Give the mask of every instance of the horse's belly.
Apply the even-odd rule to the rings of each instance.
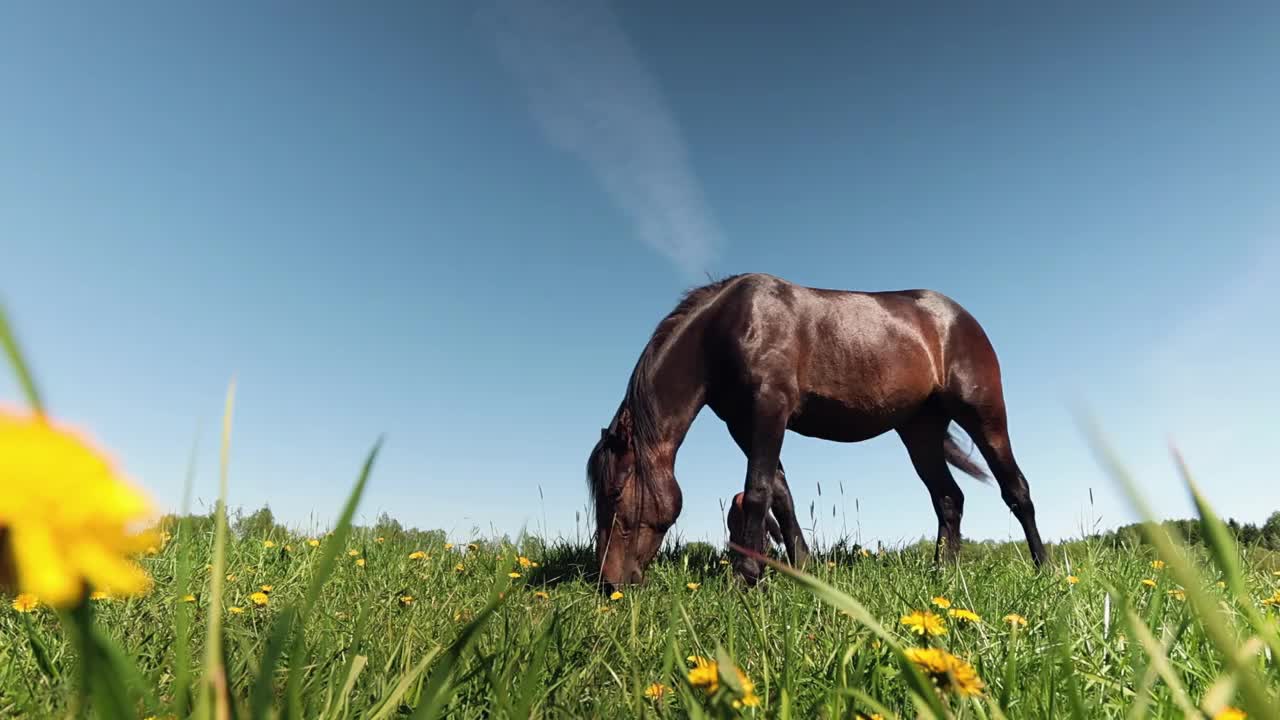
[[[870,408],[853,407],[841,401],[819,395],[808,395],[788,424],[788,429],[804,436],[839,442],[859,442],[873,438],[895,428],[908,418],[916,409],[912,406],[891,404]]]

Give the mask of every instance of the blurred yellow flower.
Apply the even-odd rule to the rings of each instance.
[[[900,622],[908,627],[912,632],[922,636],[926,634],[937,636],[946,634],[945,622],[938,616],[929,611],[914,611],[909,614],[901,617]]]
[[[1237,708],[1231,706],[1227,706],[1214,715],[1213,720],[1246,720],[1247,714],[1243,711]]]
[[[513,579],[517,579],[521,577],[521,574],[518,572],[510,572],[509,574],[508,572],[508,577]]]
[[[690,590],[697,591],[700,587],[700,583],[694,582],[690,582],[685,585]]]
[[[87,438],[40,415],[0,407],[0,474],[5,488],[0,494],[0,588],[35,594],[49,605],[64,608],[77,604],[88,586],[121,595],[140,595],[151,587],[151,578],[130,557],[160,543],[157,531],[140,529],[154,511],[148,498]]]
[[[268,539],[263,542],[263,548],[270,549],[276,547],[276,543],[273,541]]]
[[[974,623],[981,623],[981,618],[974,612],[968,609],[954,608],[948,611],[948,615],[953,618],[967,622]]]
[[[1156,582],[1153,579],[1145,578],[1141,582],[1141,584],[1147,587],[1153,588],[1156,586]]]
[[[237,574],[231,573],[226,575],[226,581],[231,582],[235,582],[237,578]]]
[[[106,592],[99,590],[93,591],[90,595],[90,599],[96,601],[102,601],[110,599],[110,595]]]
[[[257,607],[262,607],[267,605],[269,601],[269,598],[267,594],[263,592],[255,592],[249,596],[250,601],[254,603]]]
[[[1067,583],[1072,585],[1077,584],[1079,580],[1077,576],[1073,575],[1068,575],[1066,578]]]
[[[532,596],[537,599],[541,599],[545,600],[549,599],[549,594],[544,591],[535,591]]]
[[[455,565],[455,570],[461,572],[465,570],[463,563],[460,562]]]
[[[375,538],[375,542],[379,544],[381,544],[385,542],[385,538],[380,536]]]
[[[926,673],[943,690],[966,696],[973,696],[981,694],[984,684],[973,667],[967,662],[939,648],[920,648],[912,647],[904,650],[905,657]]]
[[[21,593],[13,600],[11,605],[14,610],[18,612],[25,613],[31,612],[37,608],[39,604],[39,600],[34,594],[28,593]]]
[[[284,546],[284,550],[288,553],[292,553],[293,549],[291,545],[287,544]]]
[[[415,599],[412,595],[404,595],[399,598],[399,603],[403,606],[407,606],[413,603]]]
[[[518,563],[524,568],[528,568],[533,565],[532,561],[528,558],[523,556],[518,556]]]
[[[1155,569],[1163,569],[1165,566],[1165,562],[1157,559],[1151,562],[1151,567]]]
[[[232,614],[242,614],[244,611],[243,607],[237,606],[228,606],[228,612]]]
[[[1013,626],[1020,626],[1024,627],[1028,624],[1026,619],[1022,616],[1016,613],[1010,613],[1003,617],[1003,620]]]
[[[479,546],[475,543],[469,543],[467,546],[468,549],[473,551],[478,550]]]
[[[408,558],[412,560],[423,559],[426,557],[426,552],[419,550],[413,552],[408,555]]]
[[[444,549],[446,550],[450,550],[454,547],[453,543],[445,543],[444,545]]]
[[[1185,600],[1185,594],[1184,590],[1177,588],[1168,591],[1167,594],[1175,599],[1182,601]]]
[[[355,557],[359,555],[359,551],[358,551],[354,549],[350,549],[347,554],[352,557]]]
[[[614,591],[610,596],[610,600],[621,600],[624,596],[621,591]]]
[[[359,558],[355,561],[355,565],[358,567],[365,567],[367,561],[363,558]]]
[[[670,690],[665,685],[655,682],[649,685],[644,692],[645,697],[651,699],[660,699]]]
[[[307,543],[309,546],[314,548],[320,546],[320,540],[312,538],[314,539],[308,539]]]
[[[264,584],[260,586],[261,591],[265,593],[271,593],[273,589],[273,585],[269,584]]]
[[[192,594],[186,594],[181,598],[183,602],[192,603],[196,602],[196,597]]]

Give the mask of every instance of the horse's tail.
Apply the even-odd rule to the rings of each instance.
[[[949,432],[944,441],[944,454],[948,463],[970,476],[982,482],[990,482],[991,476],[971,457],[970,453],[962,450],[957,442],[955,434]]]

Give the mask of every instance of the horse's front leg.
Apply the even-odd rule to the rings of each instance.
[[[747,451],[748,463],[742,506],[743,514],[743,547],[761,555],[765,554],[766,532],[765,515],[770,512],[783,439],[790,410],[789,393],[779,389],[762,387],[756,396],[754,406],[754,416],[751,420],[750,444]],[[762,571],[761,563],[754,558],[739,554],[734,559],[735,570],[748,585],[754,585],[759,581]]]

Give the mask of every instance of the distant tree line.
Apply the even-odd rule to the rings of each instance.
[[[1280,511],[1272,513],[1260,527],[1251,523],[1241,523],[1233,519],[1227,519],[1225,523],[1239,545],[1258,547],[1274,551],[1280,551]],[[1142,531],[1140,523],[1134,523],[1092,536],[1116,548],[1147,544],[1147,540]],[[1178,519],[1161,522],[1161,526],[1185,539],[1188,544],[1203,544],[1202,530],[1200,521],[1195,519]]]

